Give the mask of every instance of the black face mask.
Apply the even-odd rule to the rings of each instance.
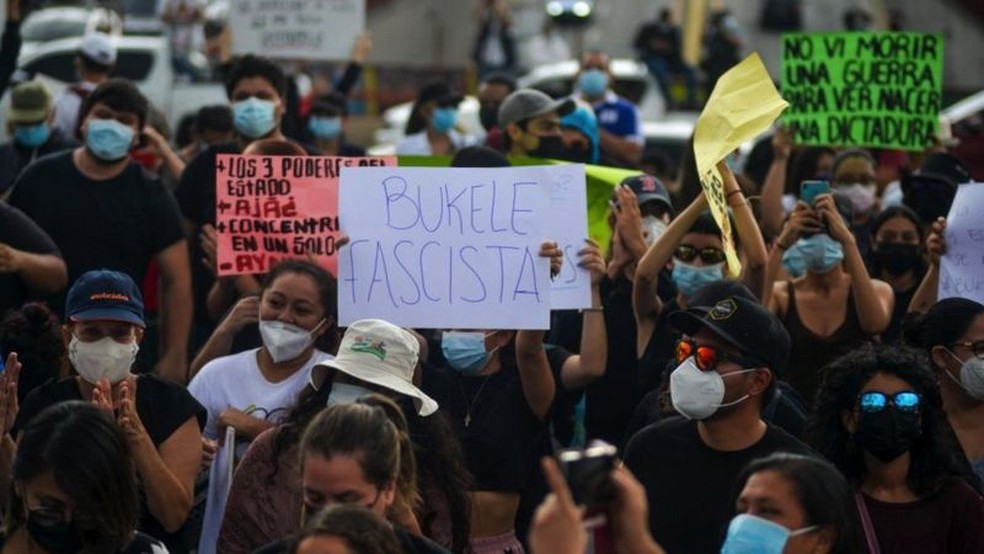
[[[588,164],[592,163],[592,152],[590,147],[569,147],[565,146],[558,159],[575,163],[583,163]]]
[[[81,551],[83,547],[81,535],[75,525],[75,521],[69,522],[62,521],[51,522],[38,517],[32,512],[28,513],[26,528],[32,540],[48,552],[55,553],[73,553]]]
[[[858,424],[858,428],[855,438],[859,446],[880,460],[887,463],[909,451],[914,443],[921,436],[921,427],[918,412],[901,412],[889,406],[878,412],[861,412]]]
[[[871,251],[873,261],[880,267],[890,274],[895,275],[900,275],[916,268],[920,260],[919,248],[918,245],[890,242],[878,242],[876,250]]]
[[[565,154],[565,149],[561,136],[538,136],[539,145],[535,149],[528,151],[531,157],[547,159],[562,159]]]
[[[479,116],[481,124],[486,131],[490,131],[498,125],[498,107],[488,106],[482,106],[479,112]]]

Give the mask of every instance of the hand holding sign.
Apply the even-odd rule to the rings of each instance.
[[[984,205],[984,183],[968,183],[959,186],[945,225],[933,224],[938,230],[945,230],[945,244],[940,240],[940,246],[945,245],[945,253],[940,259],[939,299],[957,297],[970,299],[984,304],[984,220],[980,216],[980,207]]]

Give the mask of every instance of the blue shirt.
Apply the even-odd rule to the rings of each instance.
[[[595,111],[600,128],[620,137],[639,144],[644,144],[644,139],[641,127],[641,120],[636,105],[618,96],[613,91],[608,91],[603,99],[592,104]]]

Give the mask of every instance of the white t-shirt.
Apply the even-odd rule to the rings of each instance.
[[[63,139],[67,141],[75,141],[77,138],[76,131],[79,124],[79,113],[83,100],[82,96],[70,88],[63,91],[56,99],[54,105],[54,119],[53,126],[60,134]],[[88,82],[79,82],[73,86],[86,90],[91,93],[97,86],[95,83]]]
[[[420,132],[406,136],[397,144],[396,151],[397,155],[424,155],[428,156],[433,154],[430,144],[425,130]],[[477,139],[469,135],[463,135],[452,129],[449,133],[455,151],[465,147],[477,144]]]
[[[209,411],[203,435],[214,440],[220,439],[217,424],[218,416],[227,408],[234,408],[247,413],[254,417],[275,423],[280,422],[295,404],[298,395],[308,382],[310,371],[314,365],[333,359],[332,355],[316,349],[310,360],[288,378],[276,383],[269,382],[260,371],[257,360],[258,348],[215,359],[204,366],[189,384],[188,391]]]

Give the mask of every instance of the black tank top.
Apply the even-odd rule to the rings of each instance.
[[[812,407],[813,400],[821,382],[821,369],[830,362],[861,345],[872,341],[872,337],[863,331],[856,310],[853,292],[849,292],[848,301],[844,322],[830,336],[821,336],[808,329],[802,322],[798,313],[795,290],[791,282],[787,281],[788,306],[785,314],[780,319],[791,337],[791,350],[784,378],[802,397],[808,407]]]

